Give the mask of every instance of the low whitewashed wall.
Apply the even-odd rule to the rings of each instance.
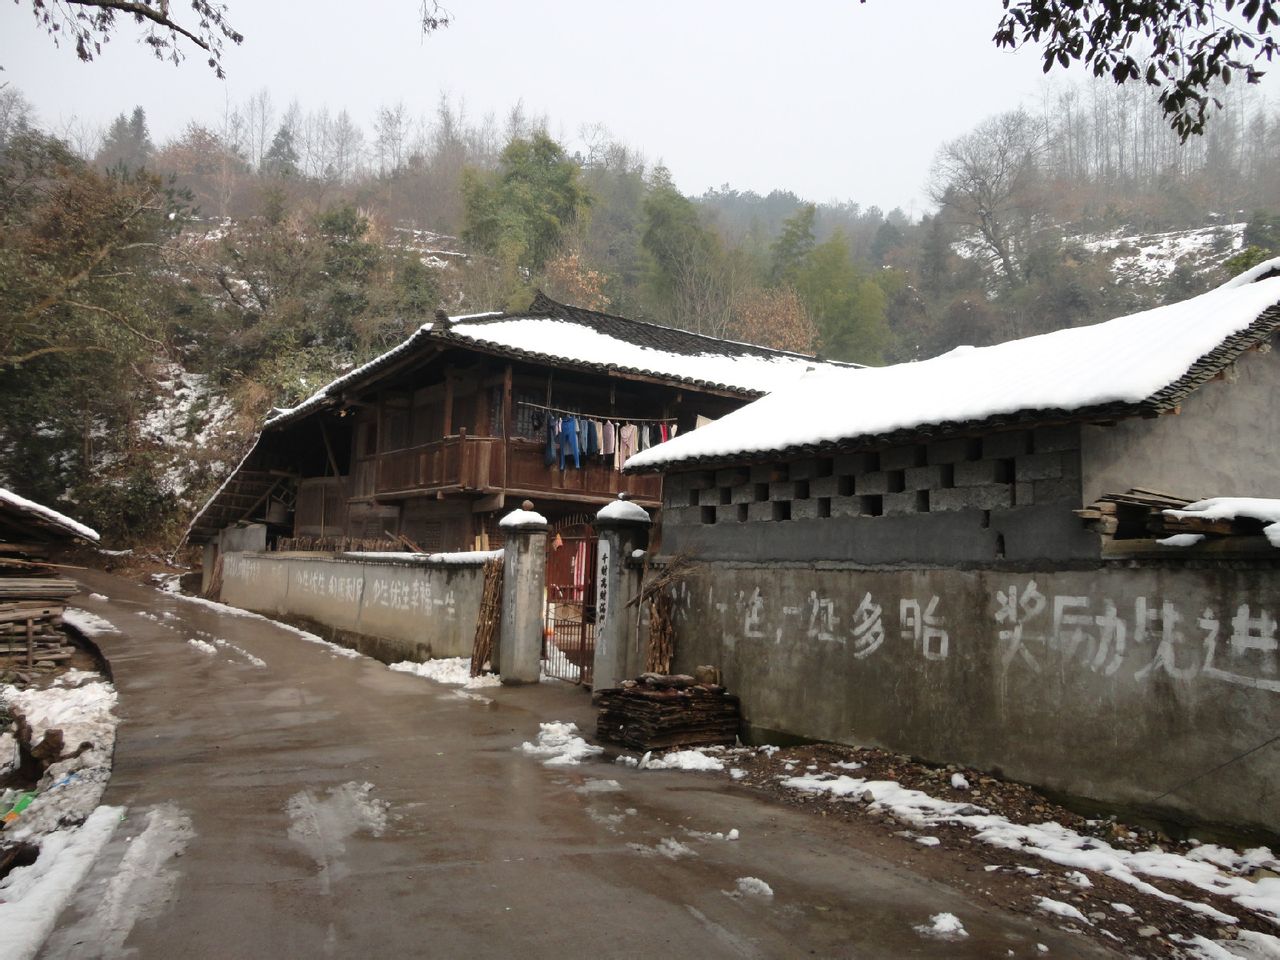
[[[1280,832],[1280,749],[1272,743],[1280,716],[1280,579],[1271,565],[1219,564],[1157,566],[1109,565],[1090,570],[880,570],[704,563],[676,589],[676,669],[690,673],[699,664],[717,664],[731,690],[741,696],[745,719],[759,738],[779,733],[857,744],[873,744],[939,761],[969,764],[1073,796],[1150,810],[1159,815]]]
[[[225,553],[221,599],[228,604],[272,616],[305,621],[329,638],[389,663],[407,659],[420,661],[436,657],[470,656],[483,587],[483,560],[498,553],[437,554],[424,558],[406,554],[360,555],[330,555],[275,553]]]

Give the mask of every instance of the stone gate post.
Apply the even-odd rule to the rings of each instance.
[[[504,516],[499,525],[505,532],[501,629],[496,666],[504,684],[535,683],[539,681],[545,612],[545,583],[548,522],[542,515],[534,511],[532,502],[525,500],[521,507]]]
[[[646,511],[620,494],[618,499],[608,504],[598,512],[595,524],[598,535],[596,582],[597,613],[593,670],[593,690],[615,687],[633,671],[634,663],[629,656],[636,644],[636,618],[634,609],[626,605],[637,596],[641,586],[639,572],[628,568],[627,562],[635,549],[647,547],[651,519]]]

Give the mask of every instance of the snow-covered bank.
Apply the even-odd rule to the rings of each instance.
[[[118,698],[114,686],[96,673],[71,670],[55,678],[46,688],[0,686],[0,704],[30,728],[30,743],[37,746],[52,731],[62,731],[60,756],[44,771],[34,791],[7,790],[0,808],[16,810],[2,835],[5,841],[25,842],[39,847],[35,863],[15,868],[0,882],[0,955],[9,960],[24,960],[35,955],[54,925],[58,914],[77,888],[123,815],[123,808],[98,805],[110,775],[118,719],[113,712]],[[34,793],[25,809],[17,811],[18,801]]]

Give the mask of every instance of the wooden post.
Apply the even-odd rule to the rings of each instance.
[[[446,371],[445,380],[445,388],[442,424],[442,438],[449,436],[452,432],[453,387],[454,381],[452,371]]]
[[[33,620],[29,617],[26,621],[26,667],[32,667],[34,663],[33,652],[34,654],[34,635]]]

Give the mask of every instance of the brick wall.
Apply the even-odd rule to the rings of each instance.
[[[1080,506],[1080,430],[1074,425],[999,432],[980,437],[948,439],[852,453],[717,470],[673,473],[664,479],[664,523],[675,525],[733,524],[838,518],[875,518],[969,510],[986,511],[1054,504],[1069,509]]]

